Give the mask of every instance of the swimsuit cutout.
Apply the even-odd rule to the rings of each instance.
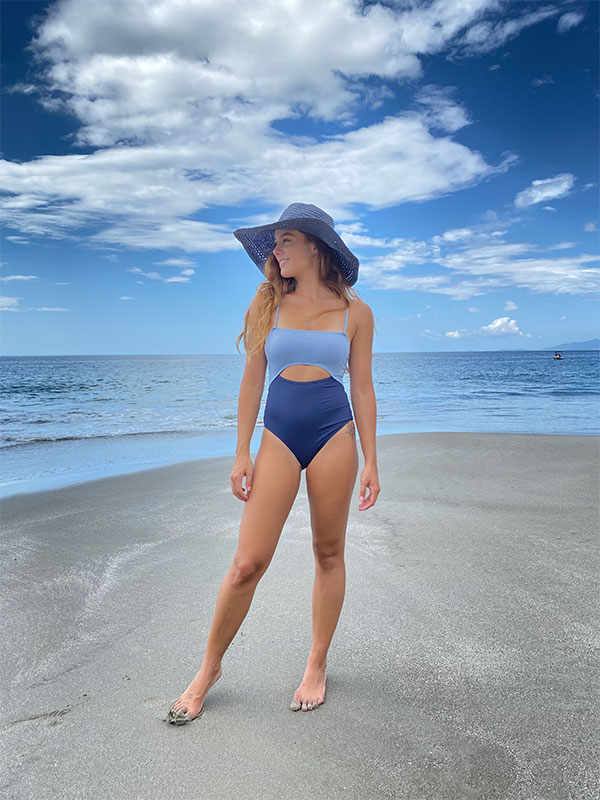
[[[303,470],[334,434],[353,419],[349,401],[342,381],[350,349],[350,344],[346,331],[348,316],[346,308],[344,331],[319,331],[300,329],[277,328],[279,308],[278,304],[273,328],[269,331],[265,343],[265,352],[269,368],[269,387],[263,418],[264,426],[282,441],[295,456]],[[280,374],[285,368],[295,364],[320,366],[330,373],[328,377],[309,381],[297,381],[288,379]]]

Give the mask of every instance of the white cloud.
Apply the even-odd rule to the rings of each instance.
[[[388,253],[361,261],[361,279],[369,288],[427,292],[447,295],[457,300],[463,300],[508,286],[524,288],[537,293],[573,294],[596,293],[600,288],[600,269],[597,265],[600,259],[596,254],[563,255],[558,257],[551,254],[574,246],[572,242],[562,242],[544,248],[534,243],[505,241],[496,229],[496,220],[466,229],[464,235],[457,235],[452,231],[434,235],[429,241],[402,240],[402,245]]]
[[[440,87],[433,85],[426,85],[420,89],[416,96],[416,102],[425,107],[426,111],[422,118],[429,128],[438,128],[447,132],[453,133],[471,123],[468,111],[451,98],[456,91],[455,87]]]
[[[222,0],[218,3],[192,0],[177,5],[175,14],[172,0],[106,0],[94,5],[85,0],[65,0],[51,9],[46,22],[40,27],[36,49],[55,63],[48,75],[47,99],[62,101],[51,93],[65,91],[64,103],[85,123],[78,140],[103,146],[119,140],[160,135],[167,129],[174,135],[183,129],[192,115],[205,122],[198,134],[216,133],[220,115],[274,119],[300,110],[323,119],[335,119],[347,113],[361,96],[360,77],[370,75],[386,78],[420,78],[421,68],[417,53],[428,52],[446,41],[490,4],[489,0],[479,0],[445,15],[443,7],[431,14],[398,12],[378,4],[362,9],[349,0],[305,0],[300,4],[266,0],[252,6],[241,0]],[[422,36],[408,34],[418,25]]]
[[[23,82],[19,82],[4,88],[4,91],[8,93],[18,93],[27,95],[36,93],[38,91],[38,87],[36,85]]]
[[[515,199],[515,205],[519,208],[526,208],[537,203],[567,196],[573,186],[575,179],[573,175],[568,173],[562,173],[547,179],[534,180],[530,186],[518,193]]]
[[[517,305],[512,301],[508,300],[505,304],[503,310],[508,311],[514,310],[517,309]]]
[[[141,216],[113,224],[101,231],[88,237],[88,243],[97,247],[101,247],[116,244],[135,250],[179,248],[189,252],[218,252],[238,249],[238,245],[225,225],[210,224],[188,219],[168,219],[169,213],[165,208],[166,221],[154,221],[143,219]]]
[[[566,242],[561,242],[551,245],[547,246],[548,251],[571,249],[577,246],[577,243],[565,241]]]
[[[473,313],[477,313],[479,312],[479,308],[475,307],[471,306],[473,307],[468,307],[467,311]]]
[[[133,297],[129,296],[120,296],[122,297],[118,297],[118,300],[126,301],[134,299]]]
[[[595,221],[591,221],[584,224],[584,231],[587,232],[593,232],[597,230],[597,224]]]
[[[160,261],[153,262],[159,266],[189,267],[193,266],[195,262],[185,258],[171,258]]]
[[[33,236],[79,240],[83,229],[98,229],[85,243],[97,247],[176,248],[191,252],[215,252],[239,247],[228,227],[209,224],[201,219],[204,209],[255,202],[271,203],[278,214],[291,198],[309,198],[343,221],[355,218],[355,203],[375,210],[408,201],[421,201],[462,189],[512,167],[517,157],[506,152],[498,165],[488,165],[481,154],[452,140],[451,135],[471,122],[469,112],[454,95],[456,89],[428,84],[418,89],[411,110],[358,129],[358,115],[366,108],[376,109],[389,94],[387,80],[409,82],[422,77],[421,57],[448,49],[452,58],[467,58],[501,45],[527,27],[557,13],[552,7],[523,15],[517,7],[500,8],[496,0],[437,0],[423,5],[360,5],[353,0],[309,1],[282,4],[271,0],[250,7],[244,0],[185,0],[173,14],[173,0],[102,0],[63,0],[50,5],[31,45],[38,58],[36,93],[45,109],[67,112],[81,123],[72,138],[73,146],[97,151],[63,156],[43,156],[26,163],[1,162],[0,187],[8,191],[2,202],[6,224],[24,234],[10,238],[24,244]],[[303,116],[331,124],[321,139],[283,134],[276,121]],[[34,93],[31,81],[7,89]],[[376,246],[366,234],[361,245]]]
[[[557,25],[557,33],[563,33],[579,24],[584,19],[584,15],[578,12],[569,12],[562,15],[559,19]]]
[[[469,228],[463,228],[461,229],[454,229],[446,231],[442,234],[433,236],[432,241],[439,244],[450,242],[455,242],[473,238],[474,234],[473,230]]]
[[[316,203],[331,212],[349,247],[388,249],[386,254],[361,261],[361,279],[368,287],[426,291],[462,300],[513,284],[542,292],[590,292],[596,285],[598,271],[585,267],[595,257],[584,255],[562,260],[540,256],[530,244],[508,245],[494,209],[487,210],[488,226],[450,229],[424,242],[372,236],[357,216],[357,204],[373,210],[439,197],[468,187],[511,168],[519,159],[507,151],[497,165],[488,164],[480,153],[452,140],[452,135],[471,123],[471,115],[451,86],[422,85],[402,113],[359,128],[358,115],[365,109],[377,109],[389,94],[388,80],[409,84],[424,76],[419,58],[446,51],[450,60],[475,56],[503,46],[523,29],[561,14],[552,4],[523,12],[520,4],[486,0],[436,0],[421,4],[359,4],[351,0],[246,3],[242,0],[185,0],[173,14],[173,0],[102,0],[60,0],[49,6],[33,42],[40,79],[6,89],[37,96],[45,108],[69,113],[80,123],[71,140],[87,152],[60,156],[42,156],[26,163],[0,161],[0,185],[5,225],[21,232],[6,239],[26,245],[31,237],[79,241],[96,248],[170,249],[206,253],[240,249],[230,232],[236,227],[273,221],[292,198]],[[534,183],[517,197],[524,206],[568,194],[574,176],[560,175]],[[152,281],[187,282],[194,273],[192,259],[172,258],[155,264],[181,270],[167,278],[157,271],[129,270]],[[277,123],[303,117],[317,119],[325,133],[320,137],[285,135]],[[225,226],[205,221],[204,214],[217,206],[240,210]],[[252,217],[245,212],[248,203],[257,201],[274,209]]]
[[[513,18],[508,16],[512,12],[517,12],[522,6],[518,3],[509,3],[504,6],[498,4],[497,9],[503,12],[498,21],[485,20],[472,25],[465,33],[457,44],[456,53],[464,56],[481,54],[490,52],[502,46],[510,39],[514,38],[520,31],[554,16],[560,13],[559,9],[548,5],[540,6],[534,10]]]
[[[503,317],[495,320],[487,326],[483,326],[479,329],[484,333],[488,333],[492,335],[523,335],[523,334],[518,327],[515,320],[509,319],[509,317]]]
[[[0,311],[19,311],[19,302],[21,298],[17,297],[0,296]]]
[[[126,271],[136,274],[142,275],[149,279],[166,283],[187,283],[190,281],[190,277],[195,274],[195,270],[187,268],[182,270],[179,275],[166,277],[155,271],[151,271],[147,272],[138,267],[129,267]]]
[[[459,189],[509,168],[514,158],[508,154],[498,167],[487,165],[480,155],[446,137],[436,139],[416,115],[405,113],[365,128],[325,137],[325,141],[299,144],[265,134],[252,140],[256,150],[247,154],[243,129],[213,142],[192,141],[188,146],[115,147],[84,156],[46,156],[25,164],[4,162],[0,171],[0,188],[17,193],[21,200],[17,207],[5,198],[3,202],[5,223],[31,236],[75,239],[74,231],[92,222],[105,223],[105,227],[85,240],[97,247],[114,244],[137,249],[180,247],[189,252],[212,252],[239,248],[228,227],[184,218],[209,205],[236,205],[252,197],[269,198],[275,205],[275,220],[290,198],[307,198],[330,211],[334,217],[354,215],[345,209],[356,202],[377,210],[411,200],[422,201]],[[202,181],[188,179],[186,164],[191,161],[200,165],[212,165],[213,178]]]
[[[452,339],[476,338],[482,335],[491,335],[495,336],[504,335],[516,335],[531,338],[531,334],[524,334],[518,327],[515,320],[509,319],[509,317],[503,317],[495,320],[487,326],[483,326],[476,330],[463,329],[445,332],[445,337]]]
[[[536,292],[546,292],[574,294],[597,292],[600,285],[600,268],[586,266],[591,263],[597,264],[600,260],[598,255],[590,254],[556,257],[550,257],[538,254],[538,245],[521,242],[490,241],[448,254],[437,261],[452,272],[475,276],[479,279],[485,276],[493,277],[500,286],[512,285]]]
[[[541,86],[547,84],[553,84],[554,82],[553,78],[549,75],[545,75],[540,78],[536,78],[531,81],[531,85],[535,87]]]
[[[21,280],[32,280],[39,279],[39,276],[31,275],[4,275],[0,276],[0,280],[6,281]]]
[[[30,311],[47,312],[66,312],[70,309],[59,307],[30,307],[29,309]]]
[[[29,244],[28,240],[23,237],[15,235],[6,235],[4,238],[14,244],[20,244],[25,245]],[[0,173],[1,175],[2,163],[0,160]],[[4,207],[0,202],[0,208]]]

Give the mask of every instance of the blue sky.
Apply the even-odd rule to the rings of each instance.
[[[39,2],[2,0],[2,128],[0,174],[2,217],[2,354],[7,355],[167,353],[234,353],[245,310],[263,277],[231,234],[238,227],[275,221],[290,202],[315,203],[334,216],[337,230],[362,262],[355,290],[372,307],[376,321],[375,352],[536,349],[599,336],[598,3],[582,1],[440,0],[367,3],[349,0],[272,0],[250,4],[242,0],[124,0]]]

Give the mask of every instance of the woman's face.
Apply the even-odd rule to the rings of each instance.
[[[281,274],[283,278],[297,277],[302,273],[308,270],[313,270],[318,263],[318,251],[315,245],[307,240],[302,232],[295,230],[278,230],[274,231],[275,241],[273,252],[279,264]]]

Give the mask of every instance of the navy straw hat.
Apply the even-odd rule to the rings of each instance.
[[[332,250],[347,283],[353,285],[358,277],[359,260],[347,247],[334,229],[334,219],[321,209],[311,204],[293,203],[284,210],[277,222],[252,228],[242,228],[234,231],[234,236],[239,240],[250,257],[264,275],[266,262],[275,245],[274,231],[280,229],[298,230],[318,238],[327,244]]]

